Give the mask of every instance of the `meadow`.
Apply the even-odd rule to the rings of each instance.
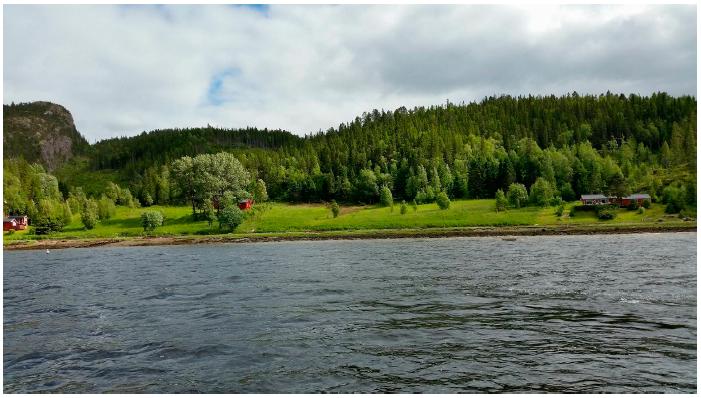
[[[555,207],[528,207],[496,212],[494,199],[477,200],[454,200],[448,210],[441,210],[435,203],[418,205],[415,211],[410,205],[406,214],[401,214],[399,205],[392,207],[366,206],[342,206],[340,215],[335,219],[329,207],[323,204],[305,204],[265,203],[256,205],[252,211],[248,211],[246,220],[234,231],[236,235],[247,236],[259,234],[373,230],[477,227],[597,225],[658,225],[673,224],[678,225],[681,221],[678,217],[664,214],[664,204],[655,204],[642,215],[633,210],[619,209],[615,219],[603,221],[598,219],[593,211],[578,211],[574,217],[568,217],[569,210],[580,202],[566,203],[563,216],[557,217]],[[141,225],[140,214],[147,210],[160,211],[164,216],[164,224],[149,236],[222,235],[215,220],[211,225],[205,221],[192,221],[191,208],[186,206],[153,206],[146,208],[131,208],[118,206],[115,216],[107,220],[101,220],[93,230],[86,230],[80,220],[80,215],[74,215],[72,221],[63,231],[40,236],[34,235],[28,231],[4,232],[4,242],[41,239],[75,239],[137,237],[146,236]]]

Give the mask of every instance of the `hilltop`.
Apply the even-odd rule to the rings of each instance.
[[[5,157],[10,158],[21,157],[32,163],[39,163],[52,172],[77,155],[85,154],[90,146],[86,139],[77,131],[71,113],[63,106],[49,102],[41,101],[37,102],[3,105],[3,146]]]

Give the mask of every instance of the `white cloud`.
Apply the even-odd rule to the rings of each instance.
[[[688,6],[322,6],[272,6],[263,10],[237,6],[31,6],[5,5],[4,10],[4,103],[45,100],[61,103],[73,113],[78,128],[90,141],[160,128],[211,125],[230,127],[251,126],[286,129],[300,135],[330,128],[375,108],[393,108],[477,100],[492,94],[545,94],[618,92],[647,94],[663,90],[675,95],[696,93],[696,6]]]

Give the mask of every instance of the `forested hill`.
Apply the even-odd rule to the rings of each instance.
[[[183,156],[193,156],[198,154],[209,153],[246,148],[266,148],[295,147],[302,142],[301,138],[286,131],[250,128],[240,129],[222,129],[207,126],[203,128],[169,129],[158,130],[131,137],[116,138],[100,141],[94,145],[91,158],[92,167],[96,169],[121,169],[128,168],[137,172],[155,164],[168,163]]]
[[[63,106],[47,102],[33,102],[7,105],[3,105],[3,149],[6,158],[21,157],[30,162],[40,163],[49,170],[54,170],[71,158],[76,155],[85,154],[89,148],[89,144],[81,134],[76,130],[71,113]]]
[[[156,131],[132,137],[106,140],[91,146],[86,167],[73,165],[70,171],[57,174],[64,190],[99,180],[89,176],[106,176],[126,187],[143,203],[149,198],[156,203],[182,203],[184,199],[178,187],[178,176],[171,171],[172,161],[182,156],[225,151],[233,153],[250,172],[252,179],[262,178],[272,199],[290,201],[317,201],[334,199],[345,202],[376,203],[383,187],[387,187],[395,198],[423,202],[432,201],[440,191],[454,198],[493,198],[498,189],[506,190],[513,183],[523,184],[529,190],[539,177],[552,195],[571,200],[584,193],[612,193],[648,192],[655,198],[669,183],[691,184],[696,172],[696,99],[689,96],[673,97],[661,92],[647,96],[610,94],[581,96],[574,93],[560,97],[490,97],[479,102],[370,112],[328,131],[301,138],[287,132],[250,129],[234,130],[207,128]],[[86,191],[99,196],[100,186]]]

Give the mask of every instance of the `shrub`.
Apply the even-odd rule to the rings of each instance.
[[[108,196],[102,195],[101,199],[97,202],[98,212],[98,216],[100,220],[107,220],[111,218],[116,212],[116,208],[114,203]]]
[[[334,218],[337,218],[340,213],[340,207],[336,201],[334,200],[332,200],[331,205],[331,210]]]
[[[436,202],[441,210],[445,210],[449,208],[450,206],[450,200],[445,192],[441,192],[437,195],[436,200]]]
[[[508,202],[504,193],[501,189],[496,190],[495,199],[495,204],[496,210],[497,212],[506,210],[506,205],[507,207]]]
[[[638,209],[637,213],[642,215],[645,214],[646,209],[644,208],[646,207],[642,207],[638,208]]]
[[[163,215],[158,211],[148,211],[141,214],[141,222],[143,227],[146,232],[154,231],[155,229],[163,224]]]
[[[550,206],[560,206],[563,202],[562,198],[558,196],[557,197],[553,197],[549,202]]]
[[[93,199],[89,199],[85,201],[83,208],[81,212],[81,220],[85,228],[89,230],[94,228],[98,220],[98,207],[96,201]]]
[[[415,212],[417,212],[418,208],[418,206],[416,200],[414,199],[411,204],[414,211]]]
[[[564,206],[565,205],[561,204],[557,207],[555,215],[556,214],[559,218],[560,217],[564,214]]]
[[[401,203],[400,210],[400,214],[402,215],[406,214],[408,209],[407,208],[407,204],[405,200],[404,199]]]
[[[512,207],[519,208],[527,203],[528,197],[528,193],[524,185],[516,183],[512,183],[509,187],[507,194],[507,198],[509,203]]]
[[[666,207],[665,208],[665,213],[671,214],[680,212],[683,208],[675,201],[668,203]]]
[[[219,224],[219,228],[226,227],[230,232],[236,229],[244,220],[245,215],[237,206],[231,205],[221,210],[218,218]]]
[[[597,210],[597,215],[600,220],[610,220],[615,218],[617,214],[614,207],[610,206],[600,206]]]
[[[626,207],[629,210],[637,210],[639,206],[637,200],[632,200],[630,204]]]
[[[647,209],[649,209],[651,207],[651,203],[649,199],[645,199],[643,202],[642,206]]]
[[[573,208],[571,208],[569,212],[569,216],[570,218],[574,218],[576,214],[576,210],[574,206]]]
[[[71,208],[68,202],[64,202],[62,205],[62,221],[64,225],[69,225],[72,220],[72,213]]]
[[[387,186],[383,186],[381,189],[380,194],[380,204],[383,206],[387,207],[391,207],[393,204],[393,199],[391,191]]]
[[[153,205],[153,200],[150,194],[148,193],[146,193],[144,197],[144,202],[145,206],[149,207],[149,206]]]

